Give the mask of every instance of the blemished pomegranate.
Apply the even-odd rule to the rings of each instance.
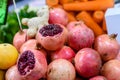
[[[62,58],[67,60],[71,62],[72,62],[74,57],[75,57],[75,53],[72,48],[71,48],[68,46],[63,46],[61,49],[54,51],[50,53],[51,57],[51,60],[59,59]]]
[[[42,52],[42,54],[43,52],[46,57],[47,55],[47,54],[46,50],[42,48],[40,44],[38,44],[36,39],[30,39],[28,40],[24,43],[23,44],[20,49],[20,53],[21,53],[27,50],[34,50],[32,49],[37,50],[38,50]]]
[[[74,27],[81,26],[87,27],[84,23],[83,21],[72,21],[68,23],[66,27],[68,30],[69,31],[73,29]]]
[[[38,31],[37,36],[36,34],[36,39],[38,43],[42,45],[45,49],[50,50],[55,50],[59,49],[65,44],[67,37],[67,30],[63,25],[59,24],[50,24],[46,25],[39,30]]]
[[[45,76],[45,75],[47,71],[47,61],[45,55],[41,52],[37,50],[27,50],[22,53],[20,55],[17,62],[17,68],[19,73],[23,79],[28,80],[37,80]]]
[[[95,39],[93,31],[89,28],[82,22],[77,22],[72,24],[74,24],[74,27],[70,27],[72,28],[71,30],[69,26],[70,31],[69,29],[68,32],[68,45],[74,49],[78,51],[79,50],[86,47],[92,47],[92,45],[94,42],[94,37]],[[78,25],[75,25],[76,24]]]
[[[52,24],[56,23],[61,24],[65,26],[66,26],[68,22],[68,18],[67,14],[64,9],[60,8],[50,8],[49,13],[49,23]]]
[[[75,61],[75,67],[78,74],[83,77],[86,78],[92,77],[98,75],[101,67],[102,67],[102,61],[98,52],[91,48],[84,48],[80,50],[79,50],[75,56],[74,63]]]
[[[114,38],[116,38],[116,34],[110,34],[112,35],[105,34],[103,34],[99,36],[95,39],[94,45],[94,49],[98,51],[101,56],[102,60],[105,62],[110,60],[116,58],[117,54],[118,55],[120,47],[118,41]]]
[[[25,29],[21,32],[22,31],[18,31],[15,35],[13,39],[13,44],[16,48],[19,52],[20,50],[20,48],[24,42],[25,43],[28,39],[26,31],[27,33],[27,29]]]
[[[53,61],[48,65],[47,74],[47,80],[75,80],[76,74],[75,69],[72,63],[64,59],[57,59]]]
[[[119,76],[120,72],[120,61],[115,59],[114,59],[107,61],[103,66],[101,70],[101,75],[105,76],[107,79],[108,80],[120,80],[120,74]]]
[[[95,76],[88,79],[90,80],[107,80],[107,78],[103,76],[99,75],[97,76]]]

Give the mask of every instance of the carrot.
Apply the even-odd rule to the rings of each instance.
[[[93,31],[96,37],[97,36],[103,34],[104,32],[100,26],[96,23],[90,15],[90,14],[85,11],[83,11],[79,13],[78,14],[76,17],[77,20],[83,20],[86,25],[93,30]]]
[[[92,16],[94,12],[95,11],[87,11],[87,13],[88,13]]]
[[[87,0],[78,0],[84,2],[89,1]]]
[[[75,16],[71,13],[67,12],[67,14],[69,22],[73,21],[77,21],[76,20]]]
[[[102,21],[104,17],[104,12],[101,10],[96,10],[98,11],[94,11],[93,15],[93,19],[98,23],[102,22]]]
[[[102,28],[106,33],[107,31],[107,27],[106,22],[104,17],[102,24]]]
[[[64,4],[73,2],[75,0],[59,0],[60,2],[60,4]]]
[[[62,8],[63,10],[63,6],[59,4],[55,5],[51,7],[59,8]]]
[[[107,8],[114,7],[114,0],[106,0],[102,1],[98,0],[93,0],[93,1],[79,2],[75,2],[63,4],[63,8],[68,11],[77,11],[86,10],[90,10],[88,11],[92,10],[94,11],[95,10],[106,10]]]
[[[81,1],[78,0],[73,1],[77,3]]]
[[[84,2],[89,0],[82,0],[80,1],[84,1]]]
[[[49,6],[53,6],[58,4],[59,2],[59,0],[46,0],[46,4]]]
[[[67,11],[68,13],[74,16],[76,15],[76,13],[71,11]]]

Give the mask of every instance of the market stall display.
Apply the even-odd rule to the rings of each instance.
[[[108,24],[105,14],[108,9],[114,8],[115,4],[114,0],[108,0],[104,1],[98,0],[54,0],[56,1],[50,0],[45,0],[44,5],[38,5],[40,1],[36,0],[38,2],[32,2],[38,7],[30,7],[33,6],[31,0],[29,4],[22,6],[20,6],[19,11],[17,17],[15,12],[10,10],[8,14],[7,23],[0,26],[0,64],[0,78],[4,78],[4,80],[120,80],[119,72],[120,74],[120,43],[117,38],[118,34],[117,33],[109,34],[108,28]],[[20,18],[21,23],[18,23],[18,15]],[[21,24],[22,28],[20,30],[20,25]],[[97,3],[93,5],[93,3]],[[85,6],[87,7],[82,7]],[[11,8],[12,9],[13,5]]]

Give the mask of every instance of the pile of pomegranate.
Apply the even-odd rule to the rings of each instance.
[[[49,23],[48,25],[44,25],[42,28],[38,29],[38,31],[35,37],[33,38],[28,38],[26,35],[26,31],[27,29],[22,32],[18,32],[14,37],[13,44],[17,49],[19,52],[19,56],[17,60],[15,65],[9,68],[6,73],[5,78],[7,80],[120,80],[120,75],[119,77],[120,71],[120,46],[119,42],[115,39],[118,36],[115,34],[110,34],[112,35],[104,34],[97,36],[95,36],[93,31],[82,21],[74,21],[68,22],[67,14],[66,13],[63,9],[59,8],[54,8],[49,10]]]

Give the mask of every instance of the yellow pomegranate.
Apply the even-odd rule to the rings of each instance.
[[[1,70],[0,71],[0,80],[5,80],[5,71]]]
[[[0,44],[0,69],[7,69],[15,64],[16,64],[16,63],[18,56],[18,52],[16,48],[11,44],[7,43],[4,43]]]

